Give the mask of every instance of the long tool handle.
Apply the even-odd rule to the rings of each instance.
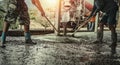
[[[58,31],[48,18],[45,16],[44,16],[46,19],[50,24],[53,28],[54,30],[58,32]]]
[[[86,25],[89,21],[88,20],[84,22],[79,26],[78,27],[73,33],[74,34],[81,28]]]
[[[79,26],[78,27],[73,33],[72,35],[73,37],[75,33],[81,28],[89,22],[90,18],[94,17],[92,15],[89,19],[84,22]],[[98,11],[96,10],[95,10],[94,14]]]

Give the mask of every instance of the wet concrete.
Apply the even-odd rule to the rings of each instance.
[[[75,35],[75,37],[71,37],[70,35],[72,34],[68,34],[68,36],[56,36],[53,34],[42,35],[32,36],[33,41],[37,42],[37,44],[36,45],[32,45],[26,44],[24,42],[24,37],[7,37],[7,39],[6,48],[0,48],[0,65],[120,65],[120,46],[119,42],[120,38],[120,34],[118,34],[118,39],[117,54],[116,54],[113,56],[110,55],[110,50],[109,46],[111,41],[110,36],[110,35],[109,31],[108,31],[104,33],[104,39],[105,43],[101,44],[96,44],[90,43],[96,39],[95,33],[91,32],[80,32]]]

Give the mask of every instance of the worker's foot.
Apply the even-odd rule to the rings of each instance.
[[[32,41],[31,39],[29,39],[25,40],[25,43],[28,44],[37,44],[37,43]]]
[[[111,45],[109,46],[111,49],[111,55],[117,54],[116,53],[116,46]]]
[[[0,46],[1,48],[5,48],[6,47],[5,44],[0,41]]]
[[[116,50],[115,47],[111,47],[111,55],[112,55],[116,54]]]

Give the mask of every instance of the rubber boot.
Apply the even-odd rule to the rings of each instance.
[[[30,32],[26,32],[25,34],[24,32],[25,38],[25,43],[28,44],[37,44],[37,43],[32,41],[31,39],[31,35]]]
[[[5,46],[6,34],[7,33],[2,32],[0,43],[0,47],[4,48]]]
[[[111,49],[111,54],[113,54],[111,55],[116,54],[116,50],[117,42],[117,33],[112,33],[111,36],[112,44],[110,45]]]
[[[103,36],[103,32],[98,32],[97,35],[97,40],[92,43],[102,43]]]

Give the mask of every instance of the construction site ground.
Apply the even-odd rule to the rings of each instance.
[[[0,48],[0,65],[120,65],[120,31],[117,31],[118,35],[118,39],[117,54],[111,56],[110,50],[111,52],[111,50],[109,46],[111,43],[111,36],[110,31],[105,31],[104,34],[104,43],[100,44],[97,44],[91,43],[96,40],[96,33],[92,32],[77,32],[74,37],[70,36],[72,35],[72,33],[68,33],[67,36],[56,36],[53,32],[52,34],[36,35],[32,35],[32,40],[38,43],[35,45],[25,44],[24,40],[24,36],[16,37],[12,36],[8,36],[6,42],[6,48]]]

